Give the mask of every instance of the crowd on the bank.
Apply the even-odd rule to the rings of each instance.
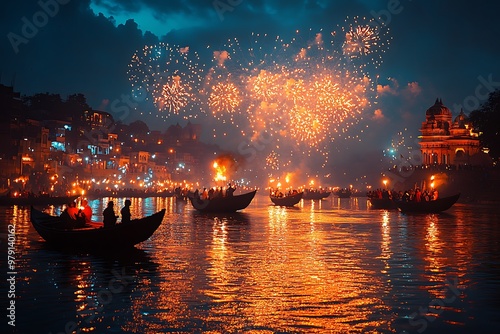
[[[2,196],[9,198],[13,197],[20,198],[42,198],[49,197],[53,196],[51,194],[44,191],[40,191],[37,193],[31,191],[25,190],[20,190],[12,192],[11,188]]]
[[[368,192],[367,195],[369,198],[388,199],[395,200],[399,200],[407,202],[412,201],[419,202],[426,201],[430,201],[438,199],[438,190],[434,188],[430,190],[425,189],[423,191],[418,188],[408,190],[404,191],[398,191],[386,189],[379,189],[381,188]]]

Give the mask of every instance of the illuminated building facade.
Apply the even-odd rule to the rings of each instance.
[[[482,155],[478,134],[472,131],[472,127],[466,115],[461,111],[459,115],[453,120],[451,111],[443,104],[441,99],[436,99],[435,104],[426,110],[426,120],[422,124],[419,144],[421,149],[423,164],[465,165],[473,163],[474,159],[471,157]]]

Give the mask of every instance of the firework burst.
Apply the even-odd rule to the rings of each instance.
[[[387,38],[388,29],[378,24],[374,19],[369,19],[356,17],[346,26],[341,29],[344,33],[345,39],[342,46],[342,52],[349,59],[359,59],[363,61],[360,66],[364,67],[369,65],[380,66],[382,62],[382,54],[387,48],[391,40]]]
[[[213,115],[218,119],[220,119],[220,115],[227,113],[231,114],[235,113],[242,100],[238,88],[233,83],[229,82],[220,82],[213,86],[211,89],[210,95],[208,100],[208,104],[211,110]]]
[[[200,86],[202,75],[202,66],[198,65],[199,57],[197,53],[190,51],[189,47],[172,46],[166,43],[161,43],[151,46],[147,45],[141,50],[135,52],[129,65],[128,73],[129,79],[132,85],[132,94],[136,95],[140,92],[147,92],[146,96],[146,100],[151,99],[158,110],[157,116],[165,118],[172,114],[177,115],[181,115],[185,118],[196,117],[200,109],[200,104],[196,93]]]
[[[129,66],[128,75],[134,91],[145,90],[150,94],[159,114],[167,118],[172,115],[181,115],[186,118],[207,114],[217,122],[240,128],[240,134],[253,139],[264,133],[274,139],[281,152],[272,152],[273,165],[287,163],[280,160],[290,156],[285,150],[311,155],[317,153],[326,159],[333,140],[337,138],[358,138],[349,134],[350,128],[363,119],[363,112],[369,108],[376,97],[376,85],[371,74],[382,64],[382,55],[389,44],[386,27],[378,25],[372,20],[356,17],[345,21],[344,27],[338,27],[333,31],[299,30],[287,37],[258,33],[252,33],[245,45],[235,38],[229,40],[219,48],[207,47],[213,56],[209,70],[204,72],[205,65],[200,66],[198,54],[187,49],[162,43],[152,46],[147,46],[135,53]]]

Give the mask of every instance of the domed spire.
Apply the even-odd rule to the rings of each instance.
[[[427,117],[428,116],[433,115],[447,115],[451,117],[451,112],[447,107],[443,105],[442,100],[441,98],[437,98],[434,105],[429,108],[426,112]]]
[[[468,118],[463,111],[463,109],[461,109],[460,113],[459,113],[454,120],[453,127],[456,128],[466,128],[466,126],[465,126],[468,122]]]

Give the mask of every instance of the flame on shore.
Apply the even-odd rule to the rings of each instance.
[[[221,181],[226,181],[227,179],[226,173],[227,173],[226,167],[223,165],[219,165],[219,164],[216,160],[213,164],[213,168],[215,169],[216,173],[216,175],[214,179],[216,182]]]
[[[222,154],[217,157],[212,164],[215,174],[214,180],[217,182],[221,181],[222,182],[229,181],[237,170],[239,166],[238,162],[236,160],[232,155],[228,154]]]

